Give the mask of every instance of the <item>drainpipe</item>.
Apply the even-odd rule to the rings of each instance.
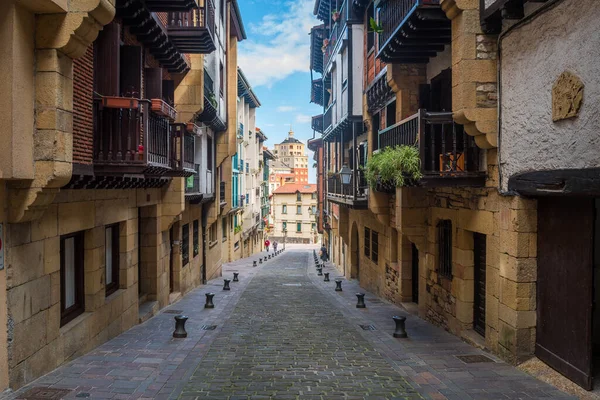
[[[502,52],[502,41],[507,34],[520,27],[530,22],[536,17],[550,10],[564,0],[550,0],[531,13],[530,15],[526,16],[508,28],[498,36],[497,45],[498,50],[497,71],[498,93],[497,111],[498,117],[498,158],[499,190],[500,193],[506,195],[516,195],[518,194],[502,190],[502,163],[501,159],[502,125],[502,109],[501,105],[502,95],[502,76],[501,72]]]
[[[208,246],[207,245],[207,226],[208,208],[206,204],[202,204],[202,215],[201,219],[202,229],[202,265],[201,276],[202,284],[205,285],[207,281],[206,271],[207,269],[207,254],[206,254]]]

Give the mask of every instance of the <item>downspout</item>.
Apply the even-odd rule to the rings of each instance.
[[[207,226],[208,208],[205,203],[202,206],[202,216],[201,220],[202,228],[202,265],[201,276],[202,284],[205,285],[207,281],[207,273],[206,275],[207,267],[207,236]]]
[[[497,45],[498,50],[497,71],[498,93],[497,113],[498,115],[498,161],[499,187],[499,193],[505,195],[517,195],[517,193],[512,193],[509,191],[502,191],[502,163],[501,159],[502,125],[502,79],[501,69],[502,55],[502,41],[507,34],[520,27],[530,22],[534,18],[550,10],[564,0],[549,0],[537,9],[508,28],[498,36]]]

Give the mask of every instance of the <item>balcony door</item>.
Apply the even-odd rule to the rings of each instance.
[[[419,108],[423,108],[429,111],[452,111],[452,72],[450,67],[431,79],[430,84],[425,84],[420,86],[419,101]]]

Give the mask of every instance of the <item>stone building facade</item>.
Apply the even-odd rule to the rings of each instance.
[[[270,232],[269,239],[271,242],[288,243],[301,243],[310,244],[317,243],[317,229],[316,225],[317,207],[317,192],[315,184],[303,185],[305,184],[286,184],[275,190],[272,195],[271,207],[273,228]]]
[[[116,9],[114,0],[73,1],[10,1],[0,24],[2,32],[3,76],[0,84],[8,102],[2,115],[2,156],[0,172],[0,286],[0,325],[7,329],[0,329],[0,390],[19,387],[139,323],[210,278],[221,275],[221,221],[226,218],[218,177],[227,182],[231,169],[224,168],[232,155],[226,145],[237,133],[237,42],[246,38],[236,1],[215,5],[211,0],[185,10],[190,13],[215,12],[215,25],[196,26],[201,42],[187,43],[180,41],[166,10],[156,1],[150,9],[141,2],[129,2],[127,7]],[[216,49],[215,39],[224,44],[228,62],[222,98],[217,102],[209,92],[220,88],[208,84],[209,80],[221,81],[205,73],[204,60]],[[168,55],[155,51],[158,44]]]
[[[315,13],[324,25],[313,28],[311,39],[311,68],[325,78],[313,82],[313,100],[321,101],[325,111],[322,116],[313,118],[313,128],[322,134],[323,153],[319,163],[326,178],[323,212],[326,221],[324,239],[335,265],[348,278],[358,279],[363,287],[392,301],[474,344],[488,348],[508,361],[517,363],[532,357],[536,346],[538,229],[537,200],[502,190],[498,156],[498,119],[497,34],[487,30],[480,20],[479,1],[445,0],[427,7],[433,21],[419,22],[415,9],[394,20],[402,8],[403,1],[388,1],[379,7],[368,1],[360,2],[362,8],[341,9],[341,21],[332,21],[331,10],[340,10],[341,1],[316,0]],[[362,95],[360,123],[337,128],[335,117],[330,118],[329,81],[335,86],[336,78],[329,78],[330,44],[334,43],[331,54],[361,53],[361,63],[349,61],[349,69],[360,72],[361,81],[353,84],[349,77],[347,93]],[[417,183],[398,187],[383,184],[367,185],[363,174],[374,154],[399,145],[416,146],[419,151],[422,177]],[[361,24],[362,36],[343,43],[339,50],[333,39]],[[369,29],[371,16],[381,24],[383,32],[377,36]],[[407,44],[395,34],[418,38],[420,46]],[[435,25],[438,37],[431,39],[423,24]],[[349,175],[350,184],[342,183],[345,173]],[[322,98],[314,95],[321,88]]]

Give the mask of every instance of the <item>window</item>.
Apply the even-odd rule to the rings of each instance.
[[[185,224],[182,228],[182,239],[181,243],[182,243],[181,247],[182,255],[182,266],[186,266],[189,262],[189,224]]]
[[[378,232],[374,231],[372,231],[371,238],[371,260],[375,263],[379,262],[378,261]]]
[[[369,228],[365,228],[364,241],[364,255],[368,258],[370,258],[370,230]]]
[[[301,215],[302,214],[301,205],[297,205],[297,215]]]
[[[106,296],[108,296],[116,291],[119,286],[119,224],[114,224],[105,228],[105,288]]]
[[[284,221],[282,224],[282,230],[285,231],[287,230],[287,222]]]
[[[302,223],[297,223],[297,232],[301,232],[302,230]]]
[[[368,33],[367,34],[367,52],[370,52],[373,47],[374,47],[375,43],[375,32],[371,29],[370,24],[370,19],[375,17],[374,10],[374,2],[371,2],[371,3],[368,8],[367,13],[367,24],[366,29]]]
[[[196,257],[199,253],[199,222],[200,221],[197,220],[193,221],[193,256]]]
[[[226,218],[222,218],[222,239],[224,242],[227,238],[227,220]]]
[[[298,192],[297,195],[297,201],[300,202],[302,201],[302,196],[300,192]]]
[[[311,194],[311,199],[316,199],[317,197],[317,193],[316,192]]]
[[[441,220],[438,224],[438,273],[443,277],[450,279],[452,278],[452,224],[450,220]]]
[[[219,87],[220,92],[220,96],[223,97],[224,83],[224,68],[222,63],[221,61],[219,68],[219,79],[220,89]]]
[[[287,214],[287,205],[282,205],[282,212],[283,214]]]
[[[317,224],[313,223],[311,225],[311,230],[315,231],[314,230],[316,229],[316,225]]]
[[[60,246],[60,255],[61,259],[60,271],[61,309],[61,327],[84,312],[84,253],[83,249],[84,245],[84,236],[83,232],[62,236]]]
[[[211,244],[217,240],[217,224],[213,223],[209,231],[209,240]]]

